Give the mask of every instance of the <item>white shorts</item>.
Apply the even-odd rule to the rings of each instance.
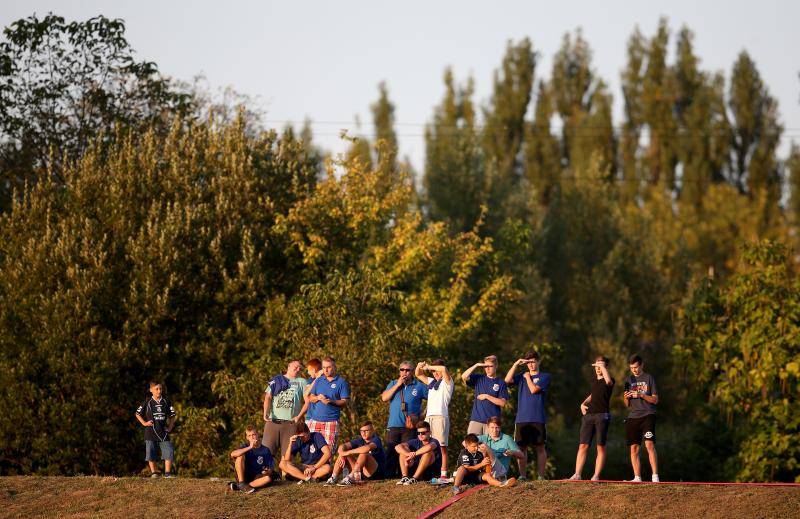
[[[430,424],[431,436],[439,442],[441,446],[448,447],[448,440],[450,429],[450,422],[449,417],[438,415],[426,417],[426,421]]]

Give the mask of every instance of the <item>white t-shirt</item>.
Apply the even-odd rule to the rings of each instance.
[[[440,416],[449,417],[448,411],[448,407],[454,391],[454,382],[451,378],[449,385],[443,378],[437,390],[429,385],[426,416]],[[429,377],[429,384],[435,380]]]

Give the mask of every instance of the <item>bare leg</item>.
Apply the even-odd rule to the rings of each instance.
[[[639,457],[639,447],[638,443],[630,446],[630,457],[631,463],[635,477],[641,477],[641,467]]]
[[[344,468],[345,464],[351,465],[351,460],[346,456],[340,454],[333,466],[332,476],[337,477],[341,474]]]
[[[647,450],[650,464],[653,474],[658,474],[658,463],[657,454],[654,442],[645,440],[645,446]]]
[[[544,478],[546,473],[547,454],[544,444],[536,446],[537,455],[538,473],[540,477]]]
[[[152,461],[149,461],[148,463],[151,473],[155,473],[158,472],[158,468],[156,463]]]
[[[589,444],[579,444],[576,458],[575,473],[573,474],[581,475],[584,467],[587,456],[587,453],[589,448]]]
[[[605,463],[606,455],[605,445],[597,445],[597,455],[595,464],[594,475],[595,478],[599,479],[600,475]]]
[[[272,478],[270,475],[266,475],[249,482],[250,486],[254,488],[259,488],[264,487],[268,485],[272,482]]]
[[[447,448],[446,446],[442,446],[440,447],[441,453],[441,457],[442,461],[441,466],[441,471],[444,475],[447,471],[448,457],[447,452]]]
[[[245,456],[240,456],[235,459],[234,465],[236,476],[236,480],[239,484],[245,482]]]
[[[315,471],[312,477],[316,479],[321,479],[330,474],[332,469],[330,464],[326,463]]]
[[[400,469],[402,477],[408,477],[409,467],[407,462],[403,454],[399,454],[398,459]]]
[[[484,473],[481,477],[482,480],[491,486],[499,487],[504,485],[503,484],[503,483],[495,478],[490,474],[488,473]]]
[[[433,452],[429,452],[424,454],[419,458],[419,462],[416,470],[414,474],[415,479],[419,480],[422,475],[429,466],[431,465],[435,458]]]
[[[519,469],[519,473],[520,477],[526,477],[528,457],[528,453],[527,446],[521,447],[522,457],[517,459]]]
[[[171,473],[172,461],[168,460],[165,460],[165,473]]]
[[[465,476],[467,471],[463,466],[459,466],[455,473],[454,478],[454,486],[460,486]]]
[[[353,467],[353,473],[359,473],[363,472],[367,477],[374,475],[378,468],[377,462],[372,455],[367,452],[359,455]]]
[[[285,473],[299,480],[306,480],[306,477],[303,472],[295,465],[291,462],[282,460],[279,466]]]

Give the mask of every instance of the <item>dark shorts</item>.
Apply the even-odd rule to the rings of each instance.
[[[145,461],[152,462],[157,461],[156,454],[156,445],[158,446],[161,454],[161,459],[170,462],[174,461],[174,449],[170,441],[153,441],[145,440],[146,448],[146,456]]]
[[[515,424],[515,434],[514,438],[516,443],[521,447],[536,446],[545,444],[547,439],[546,424],[535,422],[524,422]]]
[[[422,475],[420,480],[424,481],[439,477],[440,473],[441,466],[441,462],[437,463],[435,461],[429,466],[428,466]],[[418,467],[420,458],[415,458],[415,463],[409,467],[409,475],[413,475],[416,471]]]
[[[362,475],[364,479],[373,480],[373,481],[386,479],[385,477],[384,468],[380,466],[379,466],[374,474],[371,475],[367,477],[362,470]]]
[[[652,414],[643,417],[635,418],[628,418],[626,421],[626,441],[628,446],[641,444],[642,440],[655,442],[656,420],[656,415]]]
[[[596,444],[603,447],[606,443],[611,417],[609,413],[588,413],[583,415],[580,429],[579,442],[581,444],[591,445],[592,439],[596,436]]]
[[[245,483],[249,483],[255,480],[266,476],[270,476],[274,481],[275,477],[275,473],[271,468],[267,474],[260,472],[255,472],[245,471]]]
[[[465,484],[477,485],[483,483],[482,479],[482,475],[486,473],[482,469],[477,471],[470,471],[466,472],[462,483]]]

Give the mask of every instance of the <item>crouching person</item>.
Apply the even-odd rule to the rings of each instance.
[[[484,482],[492,486],[500,487],[513,486],[516,482],[515,478],[501,480],[496,478],[492,470],[495,461],[493,451],[485,444],[480,443],[477,435],[470,433],[465,437],[463,450],[459,453],[458,466],[454,478],[453,494],[461,493],[462,485],[470,484],[475,485]]]
[[[309,482],[316,482],[332,473],[330,463],[332,456],[331,450],[321,433],[310,432],[308,425],[302,421],[296,424],[296,434],[291,436],[289,440],[289,445],[283,454],[279,467],[288,477],[298,480],[298,484]],[[292,463],[292,455],[300,454],[301,464]]]
[[[239,490],[247,494],[253,493],[256,489],[268,486],[274,480],[274,460],[269,448],[261,444],[258,431],[253,424],[246,427],[246,436],[247,442],[237,449],[231,452],[231,458],[233,458],[236,477],[236,481],[229,483],[229,488],[234,491]]]
[[[337,484],[338,478],[346,466],[351,473],[341,481],[337,486],[349,486],[362,483],[364,479],[379,480],[384,478],[386,459],[385,452],[381,440],[375,432],[372,421],[364,421],[359,430],[359,436],[339,446],[338,451],[339,456],[333,466],[333,472],[331,476],[326,482],[326,486]]]
[[[394,448],[398,454],[402,478],[395,484],[400,485],[411,485],[420,481],[432,479],[438,476],[441,465],[441,451],[439,442],[431,436],[430,424],[426,421],[422,421],[417,426],[417,438],[408,441],[398,445]]]

